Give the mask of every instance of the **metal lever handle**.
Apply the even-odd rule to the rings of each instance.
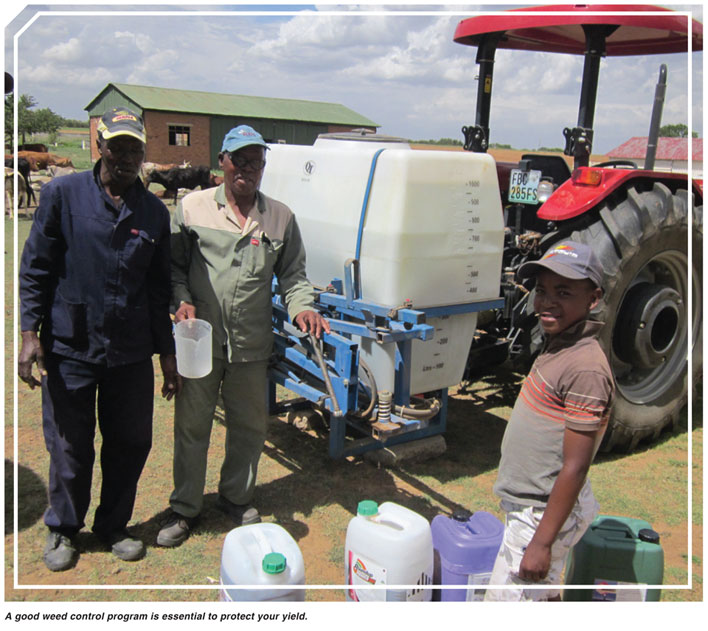
[[[323,374],[324,381],[334,409],[333,412],[336,417],[340,417],[343,415],[334,392],[333,388],[323,356],[317,338],[311,333],[309,337],[315,352],[317,362]]]

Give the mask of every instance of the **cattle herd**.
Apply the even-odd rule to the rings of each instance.
[[[49,152],[47,146],[42,144],[27,144],[18,146],[17,157],[17,173],[15,173],[15,156],[5,153],[5,212],[11,219],[13,214],[13,201],[16,196],[18,209],[23,209],[26,217],[30,217],[30,207],[38,205],[35,191],[41,192],[41,185],[50,179],[77,172],[70,159]],[[212,174],[208,166],[192,166],[188,163],[176,164],[161,164],[150,162],[144,162],[142,170],[142,180],[147,188],[152,182],[164,187],[163,198],[172,198],[176,204],[179,190],[199,188],[203,189],[219,185],[223,179]],[[29,176],[32,172],[37,173],[34,188]],[[45,175],[40,175],[41,170]]]

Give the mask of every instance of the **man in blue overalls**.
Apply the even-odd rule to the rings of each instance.
[[[69,569],[79,560],[74,538],[83,526],[90,501],[96,415],[103,440],[101,450],[102,488],[92,530],[120,560],[133,561],[145,556],[144,544],[125,530],[133,510],[138,481],[151,447],[154,382],[152,355],[158,353],[164,378],[162,393],[168,400],[179,391],[169,310],[170,290],[170,239],[169,214],[164,204],[145,188],[138,177],[145,153],[145,131],[141,117],[126,108],[113,108],[99,120],[97,144],[101,156],[92,170],[57,178],[43,188],[32,228],[23,250],[19,275],[22,345],[18,362],[19,377],[32,388],[41,385],[43,425],[46,446],[50,455],[49,504],[43,519],[50,530],[44,550],[44,562],[52,572]],[[32,364],[37,363],[40,381],[32,375]]]

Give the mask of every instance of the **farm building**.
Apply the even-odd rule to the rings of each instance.
[[[654,170],[687,173],[688,169],[688,156],[689,138],[662,137],[658,138]],[[648,137],[634,137],[606,154],[608,159],[625,159],[634,161],[639,168],[643,168],[648,142]],[[702,178],[703,168],[703,143],[701,138],[691,138],[692,162],[692,178]]]
[[[92,159],[98,159],[96,144],[96,127],[105,110],[125,105],[143,116],[147,135],[146,161],[164,163],[180,163],[187,161],[194,165],[207,165],[214,169],[218,167],[217,157],[224,135],[232,128],[240,124],[247,124],[255,128],[270,142],[284,142],[290,144],[312,144],[319,134],[346,131],[362,128],[374,131],[379,125],[342,105],[333,103],[215,93],[110,83],[83,109],[89,111]]]

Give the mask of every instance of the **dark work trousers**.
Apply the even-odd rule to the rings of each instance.
[[[48,374],[42,381],[43,432],[50,457],[49,490],[49,506],[44,515],[45,524],[51,529],[72,537],[83,527],[91,496],[91,484],[95,453],[94,448],[96,416],[102,437],[100,458],[102,475],[100,502],[95,513],[93,531],[100,536],[125,528],[132,515],[138,481],[151,447],[154,388],[154,373],[151,359],[116,367],[107,367],[47,353],[45,364]]]

